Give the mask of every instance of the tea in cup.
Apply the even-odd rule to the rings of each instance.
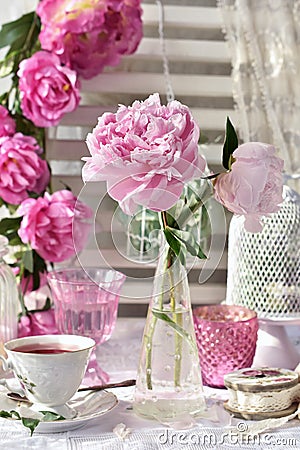
[[[20,383],[27,397],[33,404],[33,409],[41,411],[46,410],[50,410],[66,418],[71,418],[75,416],[76,412],[66,405],[76,392],[84,376],[90,355],[95,345],[95,341],[87,337],[75,335],[45,335],[41,336],[33,336],[15,339],[9,341],[4,344],[4,348],[8,356],[7,359],[0,355],[4,371],[12,370]]]

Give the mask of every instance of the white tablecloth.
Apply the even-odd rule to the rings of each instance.
[[[299,420],[294,420],[279,430],[268,432],[250,439],[247,434],[239,433],[247,423],[233,418],[228,426],[224,426],[230,419],[226,412],[220,419],[222,424],[202,419],[197,420],[190,429],[177,430],[159,423],[137,417],[131,410],[131,402],[134,388],[119,388],[112,391],[118,396],[119,403],[112,411],[85,424],[82,428],[61,433],[43,434],[35,433],[31,438],[28,431],[19,422],[0,419],[0,449],[46,449],[69,450],[85,449],[94,450],[155,450],[184,449],[192,450],[200,449],[211,450],[220,449],[231,450],[242,448],[247,450],[260,449],[264,450],[275,449],[294,450],[300,448],[300,425]],[[135,378],[144,321],[143,319],[118,319],[117,325],[111,340],[99,347],[98,358],[103,369],[110,373],[111,381],[118,381],[130,378]],[[120,423],[131,429],[130,433],[124,440],[112,431]],[[214,390],[206,387],[205,392],[214,399],[226,398],[226,390]],[[219,408],[218,413],[223,410]]]

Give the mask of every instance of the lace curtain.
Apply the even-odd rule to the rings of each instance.
[[[219,0],[218,3],[224,23],[224,31],[230,48],[232,60],[233,94],[240,121],[239,126],[240,137],[245,141],[260,141],[274,144],[278,150],[279,155],[285,160],[285,171],[299,179],[295,183],[297,190],[300,191],[300,81],[300,0]]]

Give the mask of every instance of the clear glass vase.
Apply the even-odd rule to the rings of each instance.
[[[205,410],[201,373],[194,329],[189,289],[186,269],[175,255],[166,242],[162,246],[154,281],[152,298],[149,307],[143,338],[133,407],[136,414],[149,418],[154,418],[161,421],[172,419],[178,419],[186,414],[197,415]]]
[[[0,353],[3,353],[3,343],[17,337],[17,328],[18,318],[19,302],[18,289],[16,279],[9,265],[5,262],[3,258],[8,252],[7,245],[8,247],[8,241],[6,237],[0,235]]]

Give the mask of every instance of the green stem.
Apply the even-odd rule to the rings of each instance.
[[[152,354],[153,338],[156,326],[157,321],[158,319],[153,315],[151,310],[150,322],[149,329],[147,329],[147,335],[145,336],[146,344],[146,382],[148,390],[152,390]],[[164,284],[164,280],[167,269],[168,269],[170,248],[168,251],[168,255],[166,259],[165,264],[163,271],[162,285]],[[163,312],[163,291],[162,291],[159,298],[159,310]]]
[[[147,335],[145,336],[146,344],[146,379],[147,389],[151,390],[153,389],[152,382],[152,348],[154,331],[156,326],[157,318],[152,315],[151,319],[150,328],[151,329],[147,330]]]
[[[177,308],[172,264],[174,264],[174,252],[169,247],[163,270],[162,284],[162,288],[167,271],[170,278],[170,303],[173,321],[182,329],[182,314],[178,313]],[[152,381],[152,358],[153,338],[158,318],[157,320],[150,311],[150,324],[145,337],[146,345],[146,383],[149,390],[153,390]],[[180,386],[181,369],[182,359],[182,336],[176,332],[174,336],[175,342],[175,356],[174,371],[174,383],[176,387]],[[161,214],[162,221],[162,225],[165,229],[168,226],[166,213],[164,210]],[[158,306],[159,310],[163,312],[163,307],[164,303],[163,298],[163,288],[159,299]]]
[[[167,267],[169,270],[170,284],[171,288],[170,293],[170,302],[171,310],[173,313],[172,317],[174,322],[180,327],[182,328],[182,314],[177,311],[176,297],[175,292],[174,280],[172,266],[174,264],[174,254],[171,248],[169,248],[167,259]],[[182,337],[176,331],[174,335],[175,343],[175,352],[174,375],[174,383],[176,387],[180,386],[181,367],[182,355]],[[165,229],[168,225],[167,220],[167,215],[166,211],[162,211],[162,219]]]
[[[21,52],[26,54],[27,51],[31,52],[32,48],[32,44],[30,47],[29,45],[31,42],[35,28],[39,26],[38,23],[38,17],[36,13],[34,13],[33,20],[32,22],[28,33],[24,44],[22,49]]]
[[[174,336],[175,340],[175,352],[174,375],[174,383],[176,387],[180,386],[181,367],[182,355],[182,336],[175,332]],[[171,266],[169,272],[171,289],[170,294],[170,301],[171,309],[173,313],[173,320],[176,324],[182,328],[182,314],[178,312],[178,308],[176,302],[176,298],[174,284],[174,279],[173,274]]]

